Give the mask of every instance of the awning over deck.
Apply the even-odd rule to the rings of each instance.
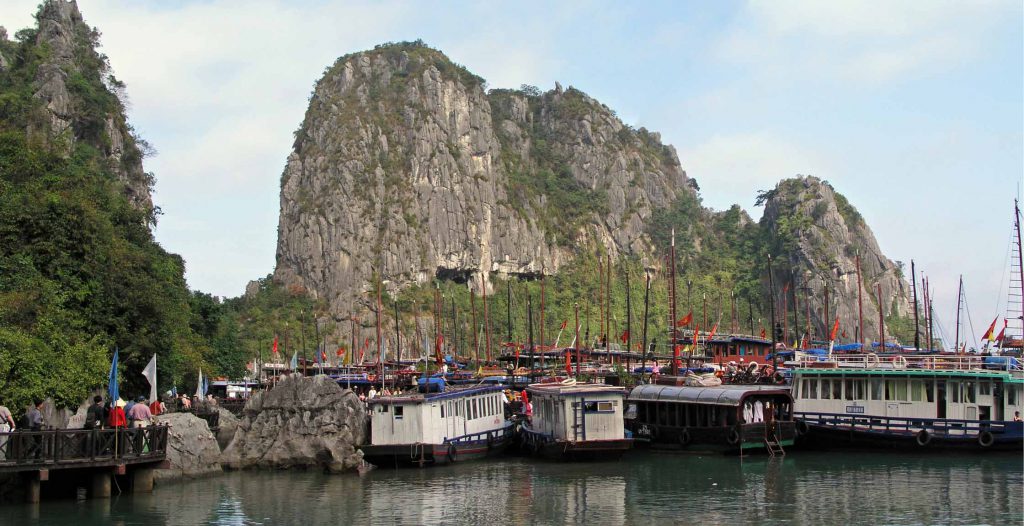
[[[731,406],[735,407],[741,405],[745,398],[752,395],[776,395],[783,396],[791,400],[791,395],[788,389],[784,389],[773,386],[747,386],[729,385],[713,387],[698,387],[655,385],[644,385],[634,388],[628,397],[629,401],[664,401],[713,405]]]

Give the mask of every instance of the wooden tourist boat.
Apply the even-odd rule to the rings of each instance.
[[[872,354],[857,356],[837,356],[830,359],[804,363],[794,370],[793,389],[801,442],[813,447],[855,446],[868,448],[1003,450],[1021,451],[1024,446],[1024,423],[1013,420],[1024,408],[1024,374],[1017,359],[1011,357],[989,356],[900,355],[885,359]]]
[[[625,417],[627,427],[637,440],[637,444],[658,448],[703,452],[737,453],[752,450],[767,449],[772,455],[784,452],[783,447],[793,445],[796,434],[795,423],[792,416],[793,400],[787,387],[748,385],[725,385],[710,387],[701,387],[662,385],[640,385],[629,394]]]
[[[632,439],[626,438],[623,423],[624,388],[609,385],[577,383],[571,379],[561,382],[530,384],[526,390],[533,407],[532,419],[521,426],[521,439],[524,449],[529,453],[557,460],[616,460],[632,446]]]
[[[361,447],[365,460],[378,466],[426,466],[465,461],[501,453],[505,450],[512,436],[513,426],[504,416],[504,399],[501,386],[475,386],[458,388],[443,388],[438,392],[432,392],[374,398],[368,401],[370,413],[370,444]]]

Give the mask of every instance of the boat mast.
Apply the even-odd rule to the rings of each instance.
[[[456,303],[454,290],[451,295],[452,315],[452,338],[453,360],[457,360],[459,356],[458,324]]]
[[[924,330],[926,338],[926,342],[925,344],[930,351],[933,344],[931,332],[932,327],[931,324],[931,320],[930,297],[928,289],[928,284],[926,276],[922,273],[923,300],[925,324]]]
[[[541,282],[540,305],[540,324],[539,331],[540,353],[540,360],[541,370],[544,371],[545,361],[545,330],[545,279],[544,270],[542,266],[541,273]]]
[[[858,290],[858,339],[862,353],[864,349],[864,341],[865,339],[863,325],[863,312],[862,291],[863,287],[859,252],[855,259],[857,276]]]
[[[669,289],[671,318],[669,326],[669,341],[673,354],[673,359],[671,367],[671,371],[672,375],[678,375],[678,363],[679,357],[678,348],[676,344],[676,323],[677,317],[675,280],[676,282],[675,269],[675,234],[673,228],[671,237],[669,271]]]
[[[626,268],[625,276],[626,294],[626,346],[627,374],[631,369],[631,348],[632,337],[631,330],[631,294],[628,268]]]
[[[527,321],[528,339],[530,362],[530,370],[529,377],[532,384],[535,372],[534,363],[535,357],[535,353],[533,335],[532,297],[532,295],[528,290],[527,303]]]
[[[830,314],[830,308],[829,291],[828,284],[824,282],[823,287],[824,291],[824,305],[825,317],[823,321],[823,336],[829,333],[828,325],[831,319]]]
[[[963,279],[961,274],[959,280],[956,315],[955,338],[954,352],[959,353],[960,352],[959,337],[961,321],[962,302],[963,292]]]
[[[491,337],[489,320],[487,296],[486,293],[486,283],[483,274],[481,274],[482,297],[484,317],[484,328],[486,340],[486,359],[489,364],[491,360]]]
[[[646,371],[646,356],[648,351],[647,346],[648,313],[650,288],[651,282],[650,273],[646,273],[643,323],[642,340],[642,358],[641,379]]]
[[[1018,200],[1014,199],[1014,219],[1017,242],[1018,262],[1018,279],[1021,290],[1018,298],[1019,304],[1017,313],[1021,322],[1021,327],[1022,331],[1021,335],[1024,339],[1024,251],[1022,251],[1021,216]]]
[[[770,306],[771,331],[772,335],[772,352],[773,366],[777,368],[777,347],[775,312],[774,281],[772,267],[772,259],[770,254],[768,254],[768,267]]]
[[[598,253],[598,273],[599,289],[598,293],[599,313],[599,332],[597,336],[597,341],[600,342],[604,333],[604,322],[605,318],[604,309],[604,270],[603,259]]]
[[[880,351],[885,352],[885,337],[884,314],[880,282],[876,283],[877,291],[877,297],[879,309],[880,339]]]
[[[381,294],[382,282],[382,276],[378,274],[376,297],[377,301],[376,318],[376,329],[378,357],[378,361],[380,365],[380,379],[383,390],[384,382],[384,359],[382,351],[383,347],[381,326],[382,304]]]
[[[574,339],[575,361],[575,373],[574,377],[578,379],[580,370],[580,353],[579,330],[580,327],[579,322],[579,307],[578,302],[574,304],[574,329],[575,335]]]
[[[507,325],[508,341],[513,347],[513,352],[515,349],[515,343],[513,340],[513,322],[511,312],[512,303],[511,282],[511,278],[507,283]]]
[[[803,348],[805,349],[810,346],[812,337],[811,332],[812,328],[810,312],[810,303],[809,299],[810,285],[809,281],[804,287],[805,299],[806,342]]]
[[[914,325],[915,329],[914,336],[914,344],[915,350],[920,351],[919,319],[918,306],[917,287],[915,263],[913,258],[911,262],[912,278],[911,282],[912,284],[914,319]]]
[[[479,339],[477,319],[477,314],[475,300],[475,292],[470,287],[471,307],[471,316],[473,340],[473,350],[474,360],[479,367]]]
[[[606,281],[605,292],[607,296],[607,300],[605,312],[606,319],[605,322],[605,344],[608,363],[610,366],[612,363],[611,348],[611,331],[613,330],[611,322],[611,266],[612,268],[610,253],[607,254],[606,277]]]

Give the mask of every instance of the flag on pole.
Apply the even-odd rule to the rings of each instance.
[[[572,376],[572,372],[571,353],[570,349],[567,348],[565,352],[566,356],[565,361],[566,373],[568,376]],[[564,322],[563,327],[564,329]]]
[[[195,393],[195,397],[201,397],[204,395],[203,390],[203,375],[200,367],[197,380],[197,387]]]
[[[692,309],[688,314],[676,322],[676,327],[682,327],[689,326],[693,321],[693,314]]]
[[[155,354],[153,356],[142,372],[142,375],[146,378],[150,385],[150,389],[149,402],[151,403],[157,400],[157,358]]]
[[[1004,340],[1005,331],[1008,325],[1008,319],[1004,319],[1004,326],[1001,330],[996,339],[1000,348],[1002,347],[1002,344]]]
[[[115,352],[112,359],[110,371],[108,377],[108,389],[109,403],[113,404],[119,397],[118,377],[117,372],[119,356],[119,351],[117,347],[115,347]]]
[[[620,338],[622,342],[623,343],[627,343],[630,335],[629,330],[625,330],[621,335]]]
[[[981,339],[984,340],[992,340],[995,326],[998,320],[998,314],[997,316],[990,325],[986,332],[983,335]]]
[[[712,340],[717,330],[718,323],[715,323],[715,324],[706,339],[707,340]]]
[[[292,356],[290,365],[293,372],[297,371],[298,368],[297,351],[295,351]]]
[[[278,348],[278,339],[277,335],[275,335],[272,348],[272,352],[275,356],[279,353]]]
[[[766,335],[766,330],[763,326],[760,330],[760,338],[762,339],[766,339],[767,333]]]
[[[840,318],[836,317],[831,333],[830,338],[830,340],[835,340],[839,329],[839,319]]]
[[[560,330],[564,330],[566,328],[567,324],[567,320],[564,320],[561,325],[560,328]]]
[[[693,340],[693,345],[697,345],[699,340],[699,329],[700,327],[698,323],[695,327],[694,331]]]

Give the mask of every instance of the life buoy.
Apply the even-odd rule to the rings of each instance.
[[[456,462],[457,458],[457,449],[455,443],[449,443],[447,454],[450,462]]]
[[[879,361],[877,354],[873,353],[868,353],[865,358],[867,367],[874,367],[878,365]]]
[[[990,446],[994,443],[994,437],[992,433],[987,430],[983,430],[978,436],[978,442],[981,447],[986,448]]]
[[[907,365],[907,361],[905,357],[901,356],[895,356],[892,360],[892,364],[893,368],[900,369],[904,369]]]
[[[932,438],[931,434],[926,429],[922,429],[917,433],[916,437],[916,441],[919,446],[925,446],[929,444]]]
[[[739,433],[737,429],[733,428],[727,437],[727,442],[731,445],[735,445],[739,443],[741,438]]]
[[[810,430],[808,425],[805,421],[801,420],[797,420],[795,424],[795,428],[798,435],[806,435]]]
[[[685,447],[691,443],[691,437],[688,429],[683,429],[678,437],[678,441],[680,445]]]

